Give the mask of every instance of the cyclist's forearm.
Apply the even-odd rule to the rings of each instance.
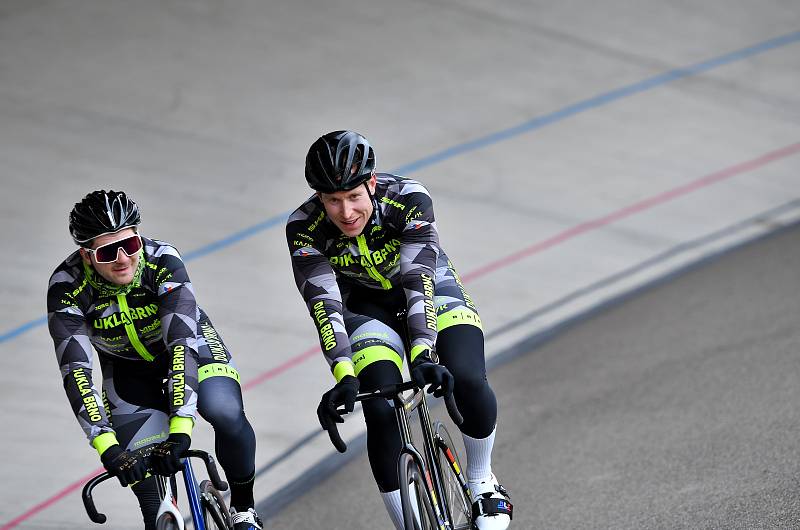
[[[168,392],[170,417],[170,432],[190,434],[197,410],[198,366],[197,359],[198,341],[197,334],[199,311],[191,282],[183,262],[175,249],[165,245],[157,256],[157,261],[153,266],[157,270],[156,279],[159,295],[159,315],[162,325],[164,342],[170,355],[169,366]]]
[[[354,375],[351,357],[352,355],[349,338],[344,324],[343,313],[343,305],[340,299],[331,297],[324,298],[313,298],[307,301],[309,312],[317,331],[321,349],[337,382],[341,380],[345,375]]]
[[[411,362],[423,349],[432,349],[435,343],[437,335],[437,314],[434,300],[435,280],[435,265],[438,254],[436,247],[429,245],[412,245],[411,248],[404,248],[401,252],[401,271],[403,287],[406,295],[407,307],[407,319],[409,338],[411,349],[409,355]],[[412,254],[417,259],[410,259]]]
[[[182,432],[186,434],[191,434],[191,426],[186,431],[188,423],[176,420],[180,418],[190,420],[193,424],[197,411],[198,366],[197,359],[197,353],[182,342],[170,345],[171,357],[169,371],[168,390],[170,417],[170,432]]]
[[[89,441],[96,449],[101,450],[94,443],[97,438],[107,434],[114,434],[111,425],[100,395],[92,381],[92,368],[82,363],[74,363],[62,368],[66,373],[63,381],[66,394],[74,414]]]

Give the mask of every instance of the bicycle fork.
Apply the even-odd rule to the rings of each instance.
[[[166,512],[171,513],[178,526],[179,530],[184,530],[185,526],[184,519],[176,505],[177,498],[172,486],[172,481],[170,477],[157,476],[156,484],[161,501],[156,517],[156,522]],[[206,530],[202,515],[202,511],[197,489],[196,479],[189,458],[181,459],[184,463],[184,469],[183,476],[188,499],[189,506],[194,520],[195,530]]]
[[[157,491],[161,500],[156,516],[156,522],[165,513],[171,513],[175,521],[178,526],[179,530],[184,530],[184,520],[176,505],[176,498],[172,488],[171,479],[168,477],[157,475],[156,480]]]

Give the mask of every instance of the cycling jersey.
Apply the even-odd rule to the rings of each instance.
[[[330,221],[318,196],[312,196],[290,215],[286,229],[295,280],[316,325],[322,349],[336,379],[353,374],[352,350],[343,316],[343,295],[356,286],[372,289],[377,297],[397,286],[405,293],[411,361],[425,348],[433,348],[437,337],[437,309],[434,302],[437,261],[447,266],[447,258],[439,244],[431,198],[424,186],[417,181],[394,175],[379,173],[374,196],[374,213],[361,234],[355,237],[347,237]]]
[[[84,265],[79,251],[74,252],[56,269],[50,278],[47,297],[49,330],[53,340],[66,392],[74,413],[90,441],[101,453],[106,447],[98,447],[97,436],[114,432],[102,400],[92,381],[93,356],[91,349],[95,347],[101,360],[122,360],[165,365],[164,377],[168,379],[168,406],[171,432],[190,432],[196,415],[198,376],[198,322],[206,320],[196,302],[192,286],[180,255],[174,247],[164,242],[142,237],[143,248],[140,252],[141,275],[129,286],[115,286],[105,281],[90,267]],[[101,445],[113,445],[114,439],[106,439]]]

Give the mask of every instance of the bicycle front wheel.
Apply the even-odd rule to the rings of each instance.
[[[165,512],[157,519],[156,524],[156,530],[179,530],[180,528],[178,523],[173,514],[169,512]]]
[[[227,509],[223,496],[212,484],[209,480],[203,480],[199,485],[200,499],[203,519],[207,530],[230,530],[233,526],[230,514]]]
[[[451,521],[453,530],[468,530],[472,528],[471,502],[465,489],[466,485],[462,472],[461,464],[452,439],[444,424],[436,422],[434,426],[435,437],[437,446],[437,454],[438,464],[442,474],[443,503]]]
[[[426,479],[421,468],[410,454],[402,453],[398,462],[398,474],[400,482],[401,505],[402,503],[405,530],[433,530],[439,528],[426,483]]]

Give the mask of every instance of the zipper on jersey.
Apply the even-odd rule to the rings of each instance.
[[[117,299],[120,309],[126,316],[127,322],[124,323],[125,330],[132,345],[142,358],[148,361],[153,361],[154,357],[146,348],[139,338],[132,319],[130,317],[130,313],[126,297],[124,294],[117,295]]]
[[[374,279],[379,282],[384,289],[388,290],[392,288],[391,282],[389,281],[379,273],[371,259],[371,255],[364,234],[356,236],[356,239],[359,250],[369,263],[372,266],[366,268],[368,274]]]

